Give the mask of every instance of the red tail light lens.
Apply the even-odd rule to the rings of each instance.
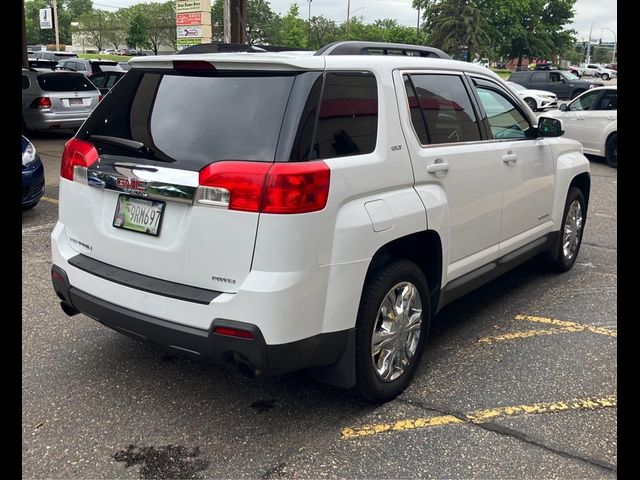
[[[79,167],[87,168],[98,160],[98,153],[95,147],[91,143],[74,138],[71,138],[65,145],[62,157],[60,176],[65,179],[73,181],[74,179],[74,171],[76,166]]]
[[[218,327],[214,327],[213,332],[214,333],[222,335],[235,337],[249,339],[254,339],[254,336],[252,332],[245,330],[238,329],[225,327],[216,326]]]
[[[30,108],[42,109],[46,109],[51,108],[51,102],[50,98],[46,97],[36,97],[32,102],[30,106]]]
[[[211,71],[216,71],[215,66],[210,63],[206,61],[196,60],[174,60],[173,63],[174,69],[181,72]]]
[[[330,183],[330,169],[323,161],[299,163],[280,163],[276,164],[256,162],[232,161],[212,163],[199,172],[199,191],[196,196],[196,203],[207,205],[226,207],[232,210],[281,214],[305,213],[321,210],[326,206]]]
[[[266,185],[262,211],[266,213],[286,214],[303,213],[321,210],[325,207],[328,197],[330,181],[330,170],[324,162],[292,163],[273,164],[269,172]]]

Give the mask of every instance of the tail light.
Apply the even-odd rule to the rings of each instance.
[[[36,97],[32,102],[30,106],[30,108],[41,109],[46,109],[51,108],[51,102],[50,98],[46,97]]]
[[[232,161],[211,163],[199,172],[199,186],[195,200],[197,204],[221,207],[242,211],[281,214],[291,214],[311,212],[321,210],[326,206],[330,183],[330,168],[322,161],[299,163],[280,163],[276,164],[256,162]]]
[[[88,142],[75,138],[71,138],[66,144],[62,156],[60,176],[71,181],[77,180],[85,184],[87,180],[87,168],[98,160],[98,153],[94,145]]]
[[[253,333],[247,330],[238,329],[234,328],[217,326],[213,328],[213,333],[226,336],[230,336],[235,337],[247,339],[254,339]]]

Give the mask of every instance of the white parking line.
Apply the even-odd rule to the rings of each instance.
[[[32,227],[23,228],[22,231],[23,234],[27,233],[27,234],[39,231],[48,229],[51,230],[53,229],[56,223],[54,222],[55,223],[50,223],[36,226]]]

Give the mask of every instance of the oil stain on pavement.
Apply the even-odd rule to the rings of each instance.
[[[175,479],[201,479],[202,477],[199,473],[207,468],[211,462],[196,458],[201,454],[198,446],[189,451],[183,446],[168,445],[163,447],[139,447],[135,445],[129,445],[127,449],[116,452],[113,457],[116,461],[124,462],[127,468],[136,465],[141,465],[140,472],[140,478],[144,480]]]

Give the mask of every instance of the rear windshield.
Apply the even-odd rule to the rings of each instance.
[[[207,164],[221,160],[274,161],[283,118],[295,77],[294,73],[263,73],[259,74],[231,72],[204,74],[183,74],[173,70],[147,71],[132,69],[113,88],[88,119],[79,135],[83,140],[92,135],[116,137],[140,142],[150,149],[157,160],[181,163],[178,168],[189,170],[199,170]],[[132,150],[90,139],[96,145],[101,155],[138,156]]]
[[[96,90],[95,86],[82,74],[54,73],[39,75],[37,78],[40,88],[44,91],[54,92],[77,91],[85,91]]]

